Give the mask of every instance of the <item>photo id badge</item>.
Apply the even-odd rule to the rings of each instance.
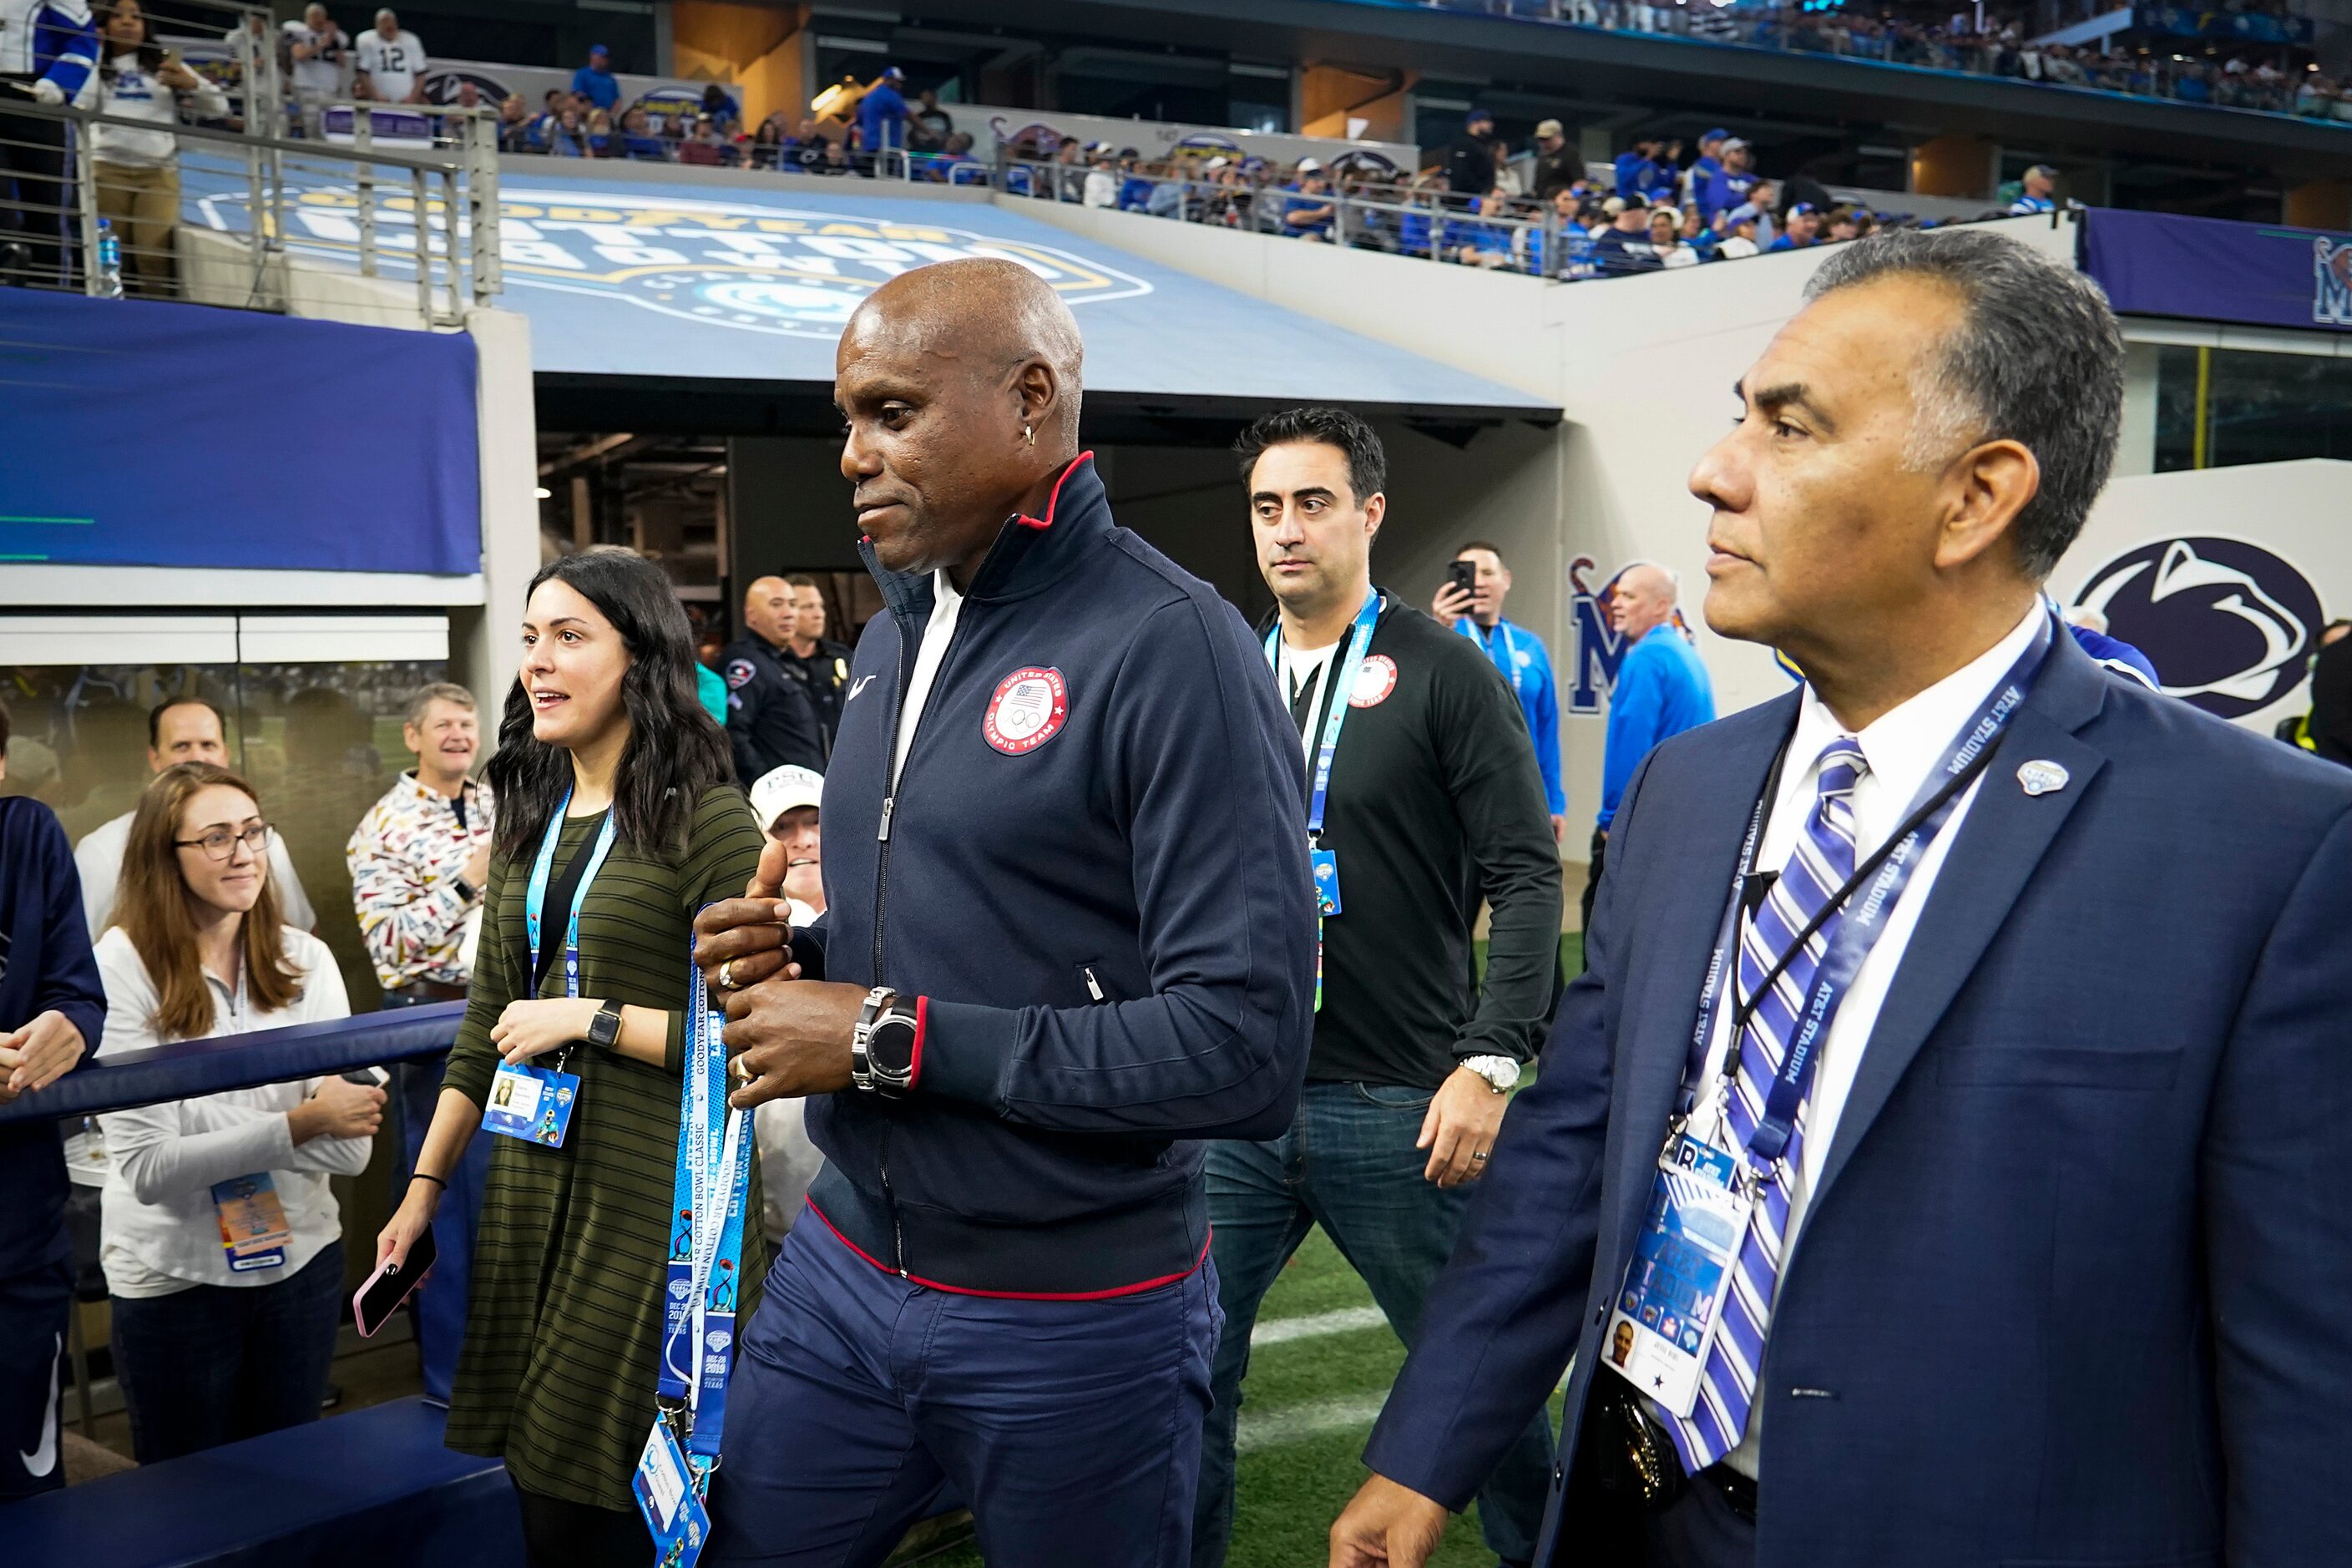
[[[1336,851],[1310,847],[1310,861],[1319,913],[1326,918],[1341,913],[1341,906]]]
[[[271,1173],[264,1172],[215,1184],[210,1190],[216,1206],[221,1238],[231,1272],[241,1273],[279,1268],[286,1262],[285,1246],[292,1237]]]
[[[1611,1315],[1602,1347],[1603,1362],[1663,1406],[1681,1417],[1693,1413],[1706,1361],[1753,1205],[1738,1157],[1678,1131],[1663,1149],[1644,1224]]]
[[[632,1479],[632,1488],[654,1541],[659,1568],[692,1568],[708,1541],[710,1522],[705,1503],[694,1484],[688,1464],[667,1421],[657,1415]]]
[[[481,1125],[489,1131],[552,1148],[562,1147],[578,1096],[580,1079],[574,1075],[526,1063],[519,1066],[502,1064],[494,1075]]]

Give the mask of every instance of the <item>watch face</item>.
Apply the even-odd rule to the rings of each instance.
[[[868,1056],[876,1071],[896,1077],[903,1077],[911,1071],[916,1028],[911,1019],[893,1014],[877,1022],[871,1030],[868,1039]]]

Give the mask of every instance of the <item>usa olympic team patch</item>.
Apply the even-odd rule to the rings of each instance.
[[[1023,668],[1007,676],[997,688],[983,718],[983,737],[992,747],[1012,757],[1024,755],[1039,748],[1059,732],[1067,719],[1067,693],[1064,677],[1057,668]]]
[[[1399,672],[1394,661],[1386,654],[1373,654],[1363,660],[1349,696],[1350,706],[1357,709],[1369,709],[1383,703],[1396,688]]]

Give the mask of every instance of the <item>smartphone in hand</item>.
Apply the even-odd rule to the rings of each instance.
[[[434,1232],[428,1227],[420,1234],[410,1248],[406,1261],[395,1269],[388,1259],[353,1295],[354,1323],[362,1337],[372,1337],[429,1271],[438,1255]]]

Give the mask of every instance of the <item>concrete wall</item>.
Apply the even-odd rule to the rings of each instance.
[[[1689,468],[1726,427],[1734,409],[1729,389],[1801,302],[1802,289],[1826,253],[1794,253],[1575,286],[1064,205],[1020,200],[1019,211],[1177,268],[1559,403],[1566,420],[1556,431],[1514,426],[1482,434],[1459,453],[1418,434],[1393,437],[1392,521],[1374,563],[1383,584],[1426,598],[1458,540],[1482,534],[1502,546],[1516,579],[1507,614],[1544,637],[1563,673],[1571,666],[1570,568],[1582,556],[1594,586],[1633,560],[1653,560],[1677,573],[1723,711],[1769,699],[1787,689],[1787,679],[1763,649],[1712,637],[1696,612],[1704,580],[1706,510],[1685,488]],[[1564,777],[1574,818],[1596,808],[1604,726],[1599,715],[1563,718]],[[2056,256],[2073,257],[2072,226],[2031,217],[2000,223],[1999,229]]]

